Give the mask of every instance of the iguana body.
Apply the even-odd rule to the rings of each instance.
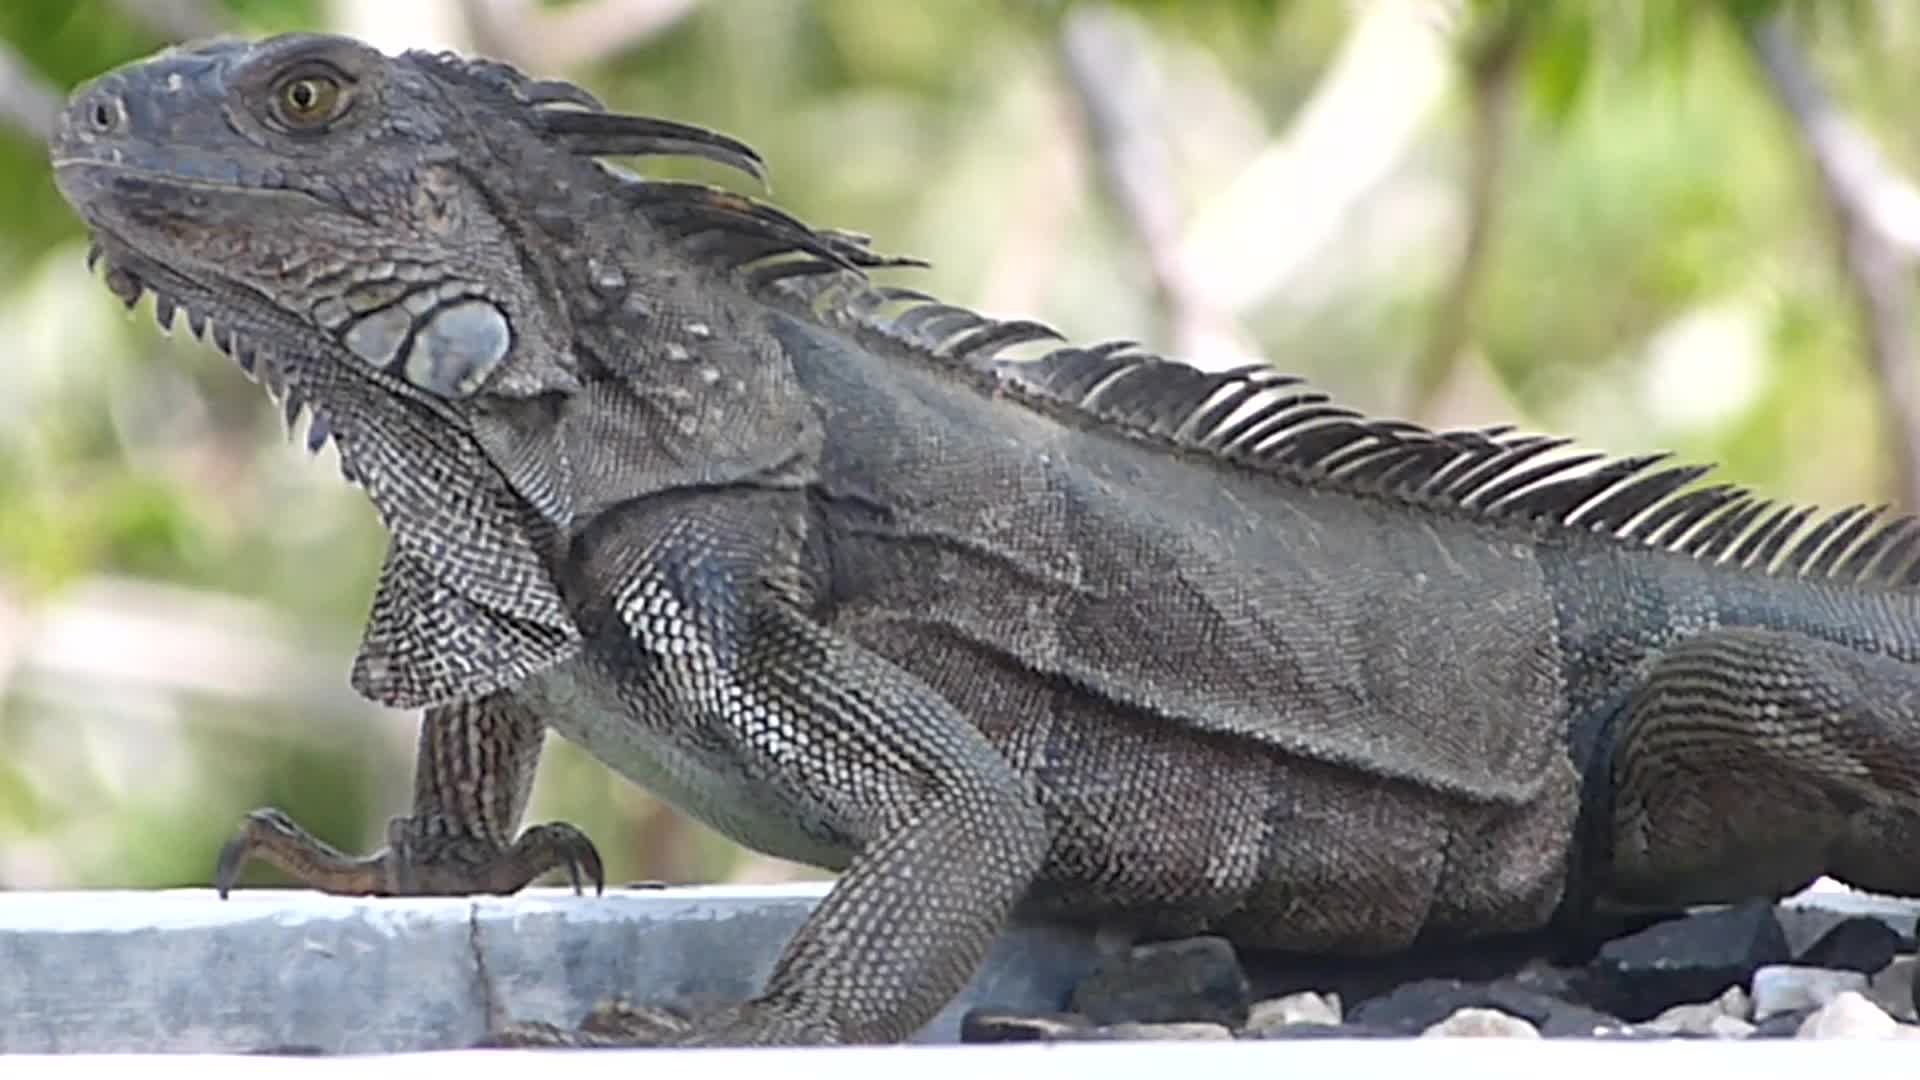
[[[515,835],[545,725],[750,847],[845,871],[754,1001],[694,1020],[681,1041],[894,1040],[912,1033],[962,986],[1014,909],[1159,935],[1215,930],[1248,945],[1360,952],[1585,921],[1606,907],[1660,907],[1793,890],[1823,871],[1872,889],[1920,895],[1920,618],[1914,521],[1770,509],[1735,489],[1689,487],[1702,470],[1555,457],[1559,441],[1364,420],[1271,371],[1205,374],[1125,347],[1063,348],[1018,361],[1007,350],[1052,335],[868,285],[862,270],[888,260],[731,193],[616,174],[597,155],[692,152],[753,171],[751,150],[699,129],[606,113],[578,88],[447,56],[384,57],[347,39],[300,35],[171,51],[77,89],[53,152],[62,189],[95,229],[112,287],[131,303],[148,290],[216,324],[212,337],[330,437],[394,535],[354,682],[376,701],[425,709],[415,807],[379,855],[349,860],[269,810],[255,815],[221,862],[223,888],[252,853],[334,892],[510,891],[553,866],[599,875],[591,843],[564,824]]]

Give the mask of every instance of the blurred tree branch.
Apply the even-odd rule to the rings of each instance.
[[[209,4],[199,0],[118,0],[115,6],[130,19],[169,41],[178,42],[215,36],[226,29]]]
[[[1168,163],[1167,138],[1152,97],[1152,58],[1138,29],[1104,3],[1076,6],[1064,20],[1057,43],[1061,64],[1081,110],[1097,168],[1129,228],[1146,254],[1157,294],[1172,326],[1175,349],[1181,358],[1204,367],[1225,367],[1257,361],[1259,350],[1225,307],[1214,300],[1186,263],[1180,244],[1183,214]]]
[[[65,97],[50,83],[40,76],[27,64],[25,58],[4,41],[0,39],[0,121],[43,145],[51,135]]]
[[[396,4],[389,0],[330,0],[332,27],[340,32],[359,37],[382,51],[394,52],[416,48],[474,52],[471,22],[460,0],[409,0],[404,4]]]
[[[569,71],[591,66],[645,42],[696,10],[701,0],[602,0],[559,7],[544,6],[527,0],[462,0],[461,5],[478,51],[505,59],[527,70],[546,73]]]
[[[1743,33],[1774,96],[1785,110],[1816,170],[1834,222],[1843,265],[1859,303],[1861,330],[1882,388],[1882,400],[1889,437],[1894,440],[1901,498],[1908,507],[1920,507],[1920,354],[1916,350],[1910,276],[1915,261],[1920,258],[1920,191],[1892,170],[1866,133],[1837,108],[1818,83],[1784,15],[1742,21]]]
[[[1451,0],[1374,0],[1354,6],[1355,19],[1332,65],[1294,117],[1288,131],[1250,162],[1230,188],[1196,215],[1183,240],[1185,260],[1209,295],[1232,310],[1242,310],[1285,287],[1290,278],[1311,268],[1313,255],[1338,232],[1347,213],[1389,176],[1424,129],[1426,118],[1442,99],[1453,74],[1449,46],[1467,22]]]
[[[1413,368],[1405,411],[1411,418],[1425,418],[1451,377],[1468,342],[1474,304],[1484,273],[1499,206],[1500,184],[1511,122],[1516,77],[1540,4],[1522,3],[1506,7],[1504,14],[1466,43],[1465,69],[1470,110],[1470,135],[1465,220],[1457,261],[1436,306],[1426,350]]]

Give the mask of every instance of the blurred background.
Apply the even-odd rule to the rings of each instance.
[[[63,94],[76,81],[185,37],[322,27],[354,33],[389,49],[458,47],[584,83],[614,105],[714,126],[755,144],[770,162],[775,200],[808,221],[872,233],[880,250],[933,258],[911,283],[996,315],[1040,315],[1081,339],[1127,336],[1212,366],[1263,356],[1364,408],[1448,426],[1511,420],[1617,452],[1671,449],[1793,500],[1920,504],[1920,383],[1915,376],[1914,261],[1920,257],[1920,6],[1903,0],[1240,0],[1136,2],[793,0],[6,0],[0,7],[0,888],[199,885],[243,812],[274,803],[343,849],[369,850],[408,800],[414,717],[361,703],[345,685],[384,541],[362,496],[291,445],[265,396],[206,346],[160,337],[144,309],[130,319],[83,267],[84,235],[51,186],[42,143]],[[534,817],[574,820],[599,842],[613,881],[784,878],[798,869],[745,855],[555,740],[535,791]]]

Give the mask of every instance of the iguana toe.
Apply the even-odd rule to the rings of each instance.
[[[216,864],[215,888],[225,898],[247,864],[256,859],[277,867],[302,885],[336,895],[428,895],[511,894],[550,870],[565,870],[577,894],[585,880],[591,881],[597,894],[604,889],[604,865],[592,841],[571,824],[555,822],[529,827],[512,845],[400,816],[389,823],[389,846],[368,856],[350,856],[318,839],[277,808],[262,808],[248,814],[232,839],[222,848]]]

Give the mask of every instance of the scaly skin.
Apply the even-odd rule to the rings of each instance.
[[[1920,894],[1920,682],[1914,522],[1762,515],[1745,494],[1688,487],[1701,470],[1542,457],[1559,444],[1499,432],[1436,432],[1358,417],[1269,370],[1209,375],[1122,347],[1071,348],[1018,362],[1005,349],[1052,333],[873,289],[863,271],[891,261],[734,194],[611,174],[600,154],[694,153],[756,173],[748,148],[700,129],[607,113],[579,88],[447,56],[386,57],[346,38],[297,35],[167,52],[76,89],[53,150],[60,187],[93,228],[114,291],[214,320],[210,337],[335,443],[393,537],[353,681],[375,701],[425,709],[413,815],[395,820],[388,849],[360,860],[325,847],[273,810],[255,813],[219,860],[221,888],[255,855],[331,892],[505,892],[554,867],[600,880],[591,843],[564,824],[515,834],[545,725],[750,847],[845,872],[752,1001],[683,1021],[645,1010],[600,1013],[580,1033],[513,1027],[501,1041],[860,1042],[904,1039],[960,989],[1014,910],[1151,935],[1217,931],[1247,945],[1377,954],[1426,940],[1588,925],[1598,912],[1789,892],[1823,870],[1873,888]]]

